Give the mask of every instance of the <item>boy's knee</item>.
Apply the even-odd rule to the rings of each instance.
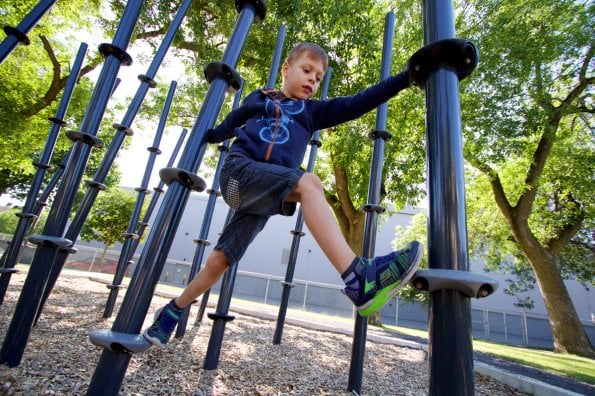
[[[299,179],[298,186],[302,192],[306,190],[311,191],[323,191],[323,187],[320,178],[316,175],[312,173],[306,173]]]
[[[230,266],[227,258],[223,251],[219,249],[214,249],[211,254],[205,265],[215,270],[221,271],[226,269]]]

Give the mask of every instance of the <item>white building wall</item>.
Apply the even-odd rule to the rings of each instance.
[[[289,232],[295,228],[297,213],[293,217],[273,216],[265,228],[256,238],[241,261],[238,270],[284,277],[287,267],[282,261],[284,250],[288,256],[294,235]],[[301,237],[294,279],[341,286],[342,282],[339,275],[323,254],[304,224],[305,237]],[[192,263],[196,246],[193,242],[199,235],[208,198],[206,193],[192,193],[189,200],[176,237],[169,255],[170,259]],[[385,254],[392,250],[391,244],[395,237],[395,227],[399,225],[405,227],[416,212],[415,210],[409,210],[395,215],[379,226],[375,250],[377,254]],[[486,274],[500,281],[500,286],[494,295],[484,299],[471,299],[474,308],[517,312],[521,310],[515,306],[516,298],[505,294],[503,290],[507,276],[493,273]],[[593,292],[586,289],[576,281],[566,281],[567,285],[580,319],[589,322],[594,321],[592,316],[595,311],[595,300]],[[208,238],[212,245],[205,250],[205,258],[211,252],[225,221],[228,208],[221,198],[218,198]],[[540,294],[537,288],[532,295],[535,305],[531,313],[546,316],[547,312]],[[480,273],[485,273],[481,261],[471,260],[471,270]]]

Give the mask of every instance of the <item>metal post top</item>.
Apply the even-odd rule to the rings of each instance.
[[[429,75],[440,68],[447,68],[456,72],[459,80],[463,79],[470,75],[477,66],[479,59],[479,51],[473,42],[463,39],[445,39],[430,43],[422,48],[412,55],[407,64],[406,69],[412,84],[423,88]]]
[[[254,23],[260,23],[265,19],[266,13],[266,5],[264,0],[236,0],[235,3],[237,12],[241,12],[247,2],[254,6],[256,15],[254,19]]]

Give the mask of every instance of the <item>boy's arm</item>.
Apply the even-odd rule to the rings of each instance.
[[[250,105],[250,99],[254,92],[244,99],[244,103],[239,107],[231,111],[217,127],[207,130],[205,134],[204,141],[210,143],[220,143],[237,136],[236,129],[243,126],[250,117],[252,115],[253,109]]]
[[[325,101],[319,101],[316,105],[312,107],[312,118],[315,126],[312,130],[325,129],[355,119],[376,108],[381,104],[387,101],[404,89],[410,86],[409,76],[405,71],[396,75],[388,77],[380,82],[365,89],[352,96],[339,97]]]
[[[244,107],[239,107],[229,113],[221,123],[216,127],[206,131],[204,140],[208,143],[220,143],[237,136],[236,135],[235,129],[242,126],[245,120],[242,121],[246,112]]]

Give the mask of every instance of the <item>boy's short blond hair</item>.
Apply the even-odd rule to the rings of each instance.
[[[286,60],[287,63],[290,64],[297,60],[301,55],[305,54],[311,58],[320,59],[323,63],[324,71],[326,72],[328,65],[328,56],[326,52],[323,48],[316,44],[312,43],[299,43],[292,48],[288,54]]]

